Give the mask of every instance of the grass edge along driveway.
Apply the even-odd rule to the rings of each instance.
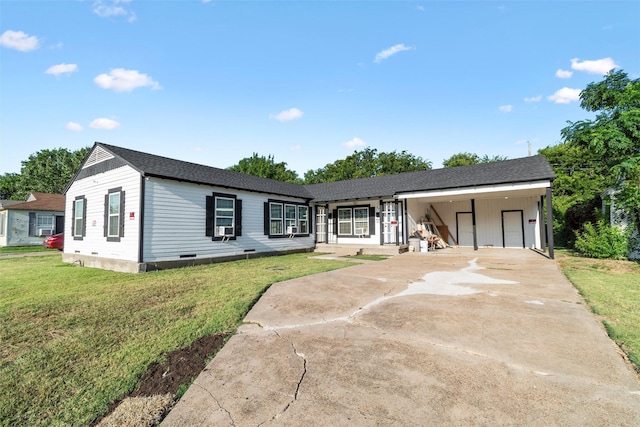
[[[557,260],[564,274],[583,297],[593,313],[601,320],[609,336],[621,349],[627,356],[637,373],[640,374],[640,263],[630,261],[608,260],[600,260],[576,256],[567,251],[562,250],[558,252]]]
[[[220,332],[233,333],[251,307],[272,283],[349,266],[350,262],[309,258],[310,254],[298,254],[246,260],[140,274],[129,274],[81,267],[61,262],[58,254],[35,257],[0,259],[0,425],[84,425],[106,412],[108,404],[134,389],[150,363],[162,361],[162,357],[170,351],[185,347],[199,337]]]

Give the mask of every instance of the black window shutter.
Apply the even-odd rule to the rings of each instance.
[[[214,236],[213,230],[214,216],[214,196],[206,196],[206,226],[205,235],[212,237]]]
[[[369,235],[375,235],[375,207],[370,207],[369,210]]]
[[[85,197],[82,198],[83,202],[83,206],[82,221],[83,226],[82,231],[82,235],[83,237],[86,236],[86,226],[87,228],[86,219],[87,205],[87,201]],[[74,207],[75,209],[75,204]]]
[[[270,222],[269,203],[265,201],[264,206],[264,235],[269,235],[270,229]]]
[[[240,200],[236,199],[235,206],[235,236],[237,237],[242,235],[242,200]]]
[[[104,232],[104,237],[107,237],[108,232],[108,228],[109,214],[108,216],[109,208],[109,194],[105,194],[104,211],[104,227],[103,234]]]
[[[125,221],[125,191],[121,191],[120,194],[120,224],[119,237],[124,237]]]
[[[75,220],[76,202],[77,199],[73,201],[72,207],[72,211],[71,230],[71,236],[75,236],[74,229],[75,231]]]
[[[338,213],[337,209],[334,209],[332,214],[333,218],[333,234],[337,236],[338,234]]]

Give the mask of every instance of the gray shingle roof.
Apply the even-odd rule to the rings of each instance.
[[[267,179],[233,171],[177,160],[102,143],[95,143],[108,151],[124,160],[130,165],[145,175],[195,183],[264,193],[285,196],[297,197],[305,199],[311,199],[310,195],[304,186],[296,184]]]
[[[321,202],[387,197],[410,192],[427,191],[546,180],[554,180],[555,174],[544,157],[540,155],[483,164],[404,173],[400,174],[309,185],[301,185],[272,180],[218,168],[177,160],[101,143],[95,143],[125,161],[144,175],[215,186],[279,195],[295,197]]]
[[[393,175],[319,184],[307,185],[307,190],[312,194],[314,201],[320,202],[366,198],[387,197],[402,193],[460,188],[511,183],[519,183],[544,180],[553,180],[555,175],[551,167],[542,155],[489,163],[424,171],[411,172]]]

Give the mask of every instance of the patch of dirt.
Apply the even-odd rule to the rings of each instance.
[[[640,273],[640,262],[636,261],[620,260],[596,259],[584,257],[574,254],[559,253],[556,259],[562,268],[570,268],[582,270],[602,271],[613,274],[636,273]]]
[[[163,412],[167,411],[173,403],[173,399],[181,385],[191,383],[201,372],[205,368],[207,361],[211,359],[225,343],[226,334],[220,333],[199,338],[188,347],[171,352],[166,357],[166,362],[161,364],[157,363],[151,364],[141,379],[139,387],[118,401],[109,405],[109,409],[106,415],[93,421],[90,426],[104,425],[112,414],[123,418],[122,411],[118,406],[125,406],[124,412],[130,412],[125,409],[132,398],[151,397],[168,394],[172,397],[171,401],[167,402]],[[128,418],[135,419],[135,414],[129,414]],[[137,414],[144,417],[146,414]],[[137,425],[134,421],[131,425]]]

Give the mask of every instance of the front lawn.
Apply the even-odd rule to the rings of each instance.
[[[168,352],[185,347],[200,337],[221,332],[233,332],[253,304],[272,283],[351,265],[344,261],[313,259],[306,253],[139,274],[128,274],[81,267],[62,263],[59,256],[47,255],[35,257],[0,259],[0,426],[27,425],[84,425],[107,412],[108,404],[134,389],[151,362],[160,362]]]
[[[17,254],[31,252],[43,252],[60,253],[57,249],[46,248],[42,245],[31,245],[29,246],[14,246],[0,247],[0,254],[11,254],[15,253]]]
[[[581,294],[589,305],[592,311],[600,317],[610,336],[628,356],[638,372],[640,372],[640,263],[627,261],[599,260],[575,256],[565,251],[560,251],[557,259],[564,273]]]

